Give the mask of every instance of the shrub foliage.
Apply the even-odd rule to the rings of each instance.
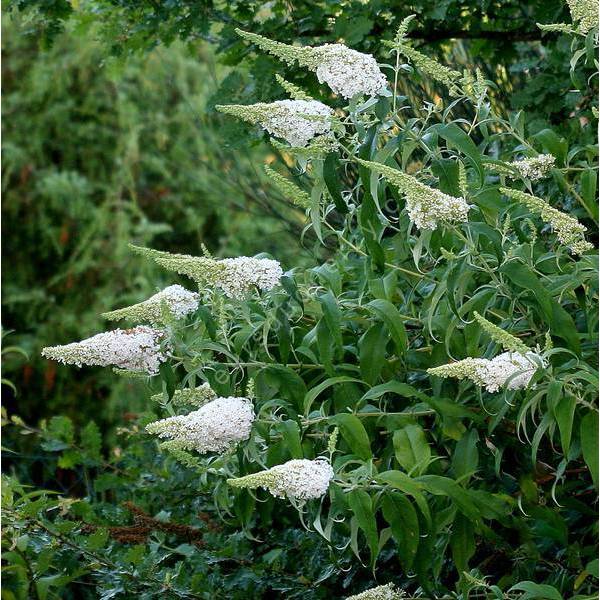
[[[316,129],[318,134],[303,148],[272,140],[284,161],[269,165],[274,188],[305,204],[306,226],[329,254],[328,260],[304,269],[290,263],[272,287],[273,261],[230,263],[207,254],[195,257],[135,248],[147,260],[199,283],[200,303],[193,315],[177,320],[164,304],[160,374],[124,373],[147,381],[150,411],[121,432],[128,440],[103,455],[99,432],[92,422],[77,435],[68,419],[55,417],[36,431],[15,418],[12,425],[40,437],[62,471],[81,473],[84,500],[27,490],[13,477],[5,483],[6,554],[15,596],[85,593],[85,582],[98,587],[102,598],[168,595],[174,597],[343,597],[389,581],[414,598],[592,598],[597,586],[595,510],[598,489],[597,314],[596,192],[597,149],[594,145],[592,93],[597,80],[577,76],[592,64],[595,29],[577,21],[560,28],[571,39],[573,83],[583,85],[573,116],[578,135],[569,141],[550,127],[531,130],[521,114],[500,114],[489,97],[489,85],[482,73],[455,70],[420,53],[410,41],[411,19],[402,22],[395,37],[382,42],[388,85],[373,96],[320,96],[335,111],[334,116],[290,117],[281,107],[223,110],[287,135],[278,118],[289,128]],[[197,453],[193,442],[206,434],[203,407],[194,406],[193,389],[206,382],[219,397],[245,397],[256,413],[248,438],[218,453]],[[352,71],[355,57],[340,67],[325,49],[288,46],[241,32],[255,50],[298,63],[337,89],[363,81],[368,70]],[[301,491],[317,489],[317,479],[285,481],[283,494],[274,492],[279,466],[294,460],[329,461],[334,473],[325,495],[306,500]],[[445,88],[444,98],[399,95],[397,81],[406,78],[432,80]],[[176,429],[154,424],[149,431],[177,432],[170,441],[150,437],[144,428],[152,420],[175,417]],[[305,93],[285,83],[292,97],[308,103]],[[327,133],[310,121],[327,117]],[[238,418],[233,410],[221,420]]]

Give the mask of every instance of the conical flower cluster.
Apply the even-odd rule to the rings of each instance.
[[[509,166],[516,170],[520,176],[534,181],[545,177],[555,164],[555,157],[550,154],[544,154],[531,158],[527,158],[509,163]],[[512,173],[508,176],[512,179],[517,179],[516,175]]]
[[[505,352],[492,359],[470,358],[426,370],[429,374],[444,378],[468,379],[477,385],[484,388],[489,392],[494,393],[504,387],[510,390],[526,388],[538,367],[544,364],[542,357],[532,351],[522,354],[515,352]]]
[[[579,255],[588,250],[593,249],[593,245],[585,240],[584,235],[587,228],[575,218],[562,212],[554,207],[550,206],[547,202],[540,198],[521,191],[503,187],[501,187],[499,192],[524,205],[532,211],[540,216],[542,220],[550,224],[558,239],[561,243],[569,248],[573,254]]]
[[[153,324],[159,324],[164,322],[165,311],[172,317],[176,319],[180,319],[195,311],[198,307],[199,303],[199,294],[187,290],[179,285],[171,285],[143,302],[113,311],[105,313],[101,316],[110,320],[118,320],[125,319],[134,320],[140,322],[149,322]]]
[[[215,287],[219,289],[227,296],[231,298],[242,298],[256,288],[264,291],[272,289],[278,284],[283,274],[281,267],[278,261],[270,259],[247,257],[240,257],[216,260],[208,257],[196,257],[188,255],[173,254],[135,246],[131,246],[133,250],[150,258],[165,268],[189,277],[195,281],[201,286]]]
[[[328,44],[316,47],[305,46],[305,47],[288,45],[273,41],[256,34],[236,30],[239,35],[282,60],[290,65],[297,61],[302,66],[316,72],[319,82],[327,84],[333,92],[347,98],[351,98],[361,94],[373,96],[384,90],[387,84],[387,80],[373,56],[353,50],[341,44]]]
[[[196,388],[186,388],[175,391],[171,400],[175,406],[192,406],[198,408],[217,398],[217,394],[212,389],[208,383],[204,383]],[[156,402],[160,402],[164,399],[162,394],[155,394],[150,399]]]
[[[112,365],[121,369],[133,371],[142,371],[152,375],[158,373],[160,364],[166,360],[168,356],[161,348],[161,341],[166,336],[163,330],[142,326],[129,329],[118,329],[108,332],[98,334],[82,341],[61,346],[47,347],[42,350],[42,356],[49,359],[81,367],[82,365],[107,366]]]
[[[346,598],[346,600],[400,600],[406,596],[403,591],[399,590],[392,584],[387,584],[376,587]]]
[[[599,12],[597,0],[567,0],[573,22],[578,24],[578,29],[585,34],[592,29],[599,26]]]
[[[255,489],[259,487],[266,489],[275,497],[287,498],[293,501],[303,501],[319,498],[326,494],[331,480],[335,473],[326,459],[319,458],[315,460],[295,459],[261,472],[234,479],[229,479],[228,483],[234,487]]]
[[[324,104],[315,100],[281,100],[270,103],[259,103],[251,105],[217,105],[216,109],[224,113],[229,114],[253,124],[260,124],[269,134],[285,139],[292,147],[305,147],[311,139],[318,135],[329,133],[331,126],[332,109]]]
[[[406,208],[410,219],[418,229],[435,230],[441,222],[464,222],[468,220],[468,213],[470,206],[464,198],[453,197],[420,182],[415,178],[397,169],[378,163],[357,159],[359,163],[380,174],[400,191],[406,197]]]
[[[221,453],[226,451],[236,444],[249,438],[255,417],[253,406],[247,398],[227,397],[214,399],[199,409],[188,414],[170,417],[148,424],[145,429],[150,433],[169,440],[171,445],[183,450],[194,450],[202,454],[213,452]]]
[[[316,74],[320,83],[326,83],[333,92],[349,99],[361,94],[369,96],[374,96],[384,90],[387,85],[387,80],[373,56],[349,48],[341,44],[327,44],[314,49],[318,62],[316,69]]]

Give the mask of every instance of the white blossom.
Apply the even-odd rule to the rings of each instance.
[[[334,93],[339,94],[346,98],[351,98],[359,94],[375,96],[387,86],[387,79],[380,69],[376,61],[372,55],[359,52],[340,44],[327,44],[313,49],[317,59],[316,75],[320,83],[326,83]]]
[[[517,170],[520,176],[527,178],[533,181],[543,178],[555,165],[555,157],[550,154],[543,154],[536,157],[524,159],[510,163],[510,166]],[[509,176],[513,179],[517,178],[513,175]]]
[[[305,147],[312,138],[329,132],[331,128],[332,109],[324,104],[315,100],[281,100],[270,103],[259,103],[251,105],[219,105],[215,107],[221,112],[232,115],[253,124],[259,123],[270,135],[285,139],[292,147]]]
[[[199,409],[188,414],[170,417],[148,424],[145,429],[150,433],[176,442],[178,447],[183,450],[194,450],[202,454],[213,452],[221,453],[229,449],[236,444],[249,438],[255,417],[253,406],[247,398],[231,397],[219,397],[203,406]]]
[[[106,366],[113,365],[122,369],[134,371],[144,371],[151,375],[156,374],[161,363],[167,359],[167,354],[160,348],[160,342],[165,336],[165,331],[144,326],[140,326],[130,329],[118,329],[108,332],[98,334],[82,341],[61,346],[47,347],[42,350],[42,356],[66,364],[73,364],[80,367],[84,364],[89,365]]]
[[[516,352],[505,352],[475,368],[478,374],[488,392],[497,392],[501,387],[511,390],[526,388],[536,371],[539,364],[543,364],[542,358],[535,353],[529,352],[524,355]]]
[[[223,259],[219,262],[225,267],[221,276],[216,284],[228,297],[241,298],[254,287],[264,291],[269,290],[278,285],[283,273],[279,262],[271,259],[259,259],[251,257],[238,257],[234,258]]]
[[[466,222],[468,218],[468,213],[471,207],[463,197],[454,197],[426,185],[416,182],[411,186],[405,187],[406,207],[410,219],[418,229],[433,230],[437,229],[439,223]]]
[[[315,460],[295,459],[261,472],[234,479],[227,480],[229,484],[235,487],[246,488],[254,488],[261,487],[267,489],[273,496],[302,502],[311,499],[317,499],[326,494],[330,482],[334,475],[333,469],[327,460],[322,457]]]
[[[360,159],[356,159],[358,163],[379,173],[405,196],[406,208],[409,217],[418,229],[435,230],[440,223],[464,222],[468,220],[468,213],[471,207],[463,197],[454,197],[444,193],[421,182],[414,177],[390,166]]]
[[[397,589],[393,584],[389,583],[387,584],[376,587],[346,598],[346,600],[399,600],[405,597],[404,591]]]
[[[189,277],[203,287],[215,287],[221,289],[228,297],[241,298],[255,288],[265,291],[269,290],[278,284],[283,274],[280,263],[276,260],[263,258],[245,257],[218,259],[170,253],[131,245],[131,248],[154,261],[163,267]]]
[[[148,321],[153,324],[160,324],[163,320],[163,310],[166,309],[174,318],[179,319],[183,318],[197,309],[199,304],[199,294],[187,290],[180,285],[171,285],[151,297],[145,301],[140,303],[103,314],[104,317],[111,320],[119,320],[125,318],[138,321]]]
[[[545,367],[545,362],[541,356],[533,352],[527,352],[523,354],[516,352],[505,352],[490,360],[482,358],[467,358],[463,360],[429,369],[428,373],[444,378],[469,379],[474,383],[492,393],[499,391],[503,387],[510,390],[520,389],[527,387],[538,367]]]

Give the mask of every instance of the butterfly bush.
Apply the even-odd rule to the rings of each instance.
[[[497,392],[504,387],[510,391],[527,387],[538,367],[544,364],[543,358],[535,352],[529,352],[523,355],[515,352],[505,352],[490,360],[482,358],[469,358],[437,367],[428,369],[429,374],[444,378],[452,377],[459,380],[468,379],[477,385],[484,388],[491,393]]]
[[[112,365],[122,369],[134,371],[144,371],[151,375],[158,373],[160,364],[167,360],[168,354],[161,346],[161,342],[166,336],[165,331],[144,326],[140,326],[125,330],[119,329],[95,335],[82,341],[60,346],[47,347],[42,350],[42,356],[66,364],[72,364],[79,367],[83,365],[98,366],[108,366]]]
[[[331,126],[331,118],[334,112],[331,108],[315,100],[281,100],[269,104],[263,103],[246,106],[239,105],[217,106],[218,111],[232,115],[252,124],[259,124],[272,135],[285,139],[291,146],[302,147],[306,146],[310,140],[316,136],[329,133]]]
[[[515,169],[521,177],[527,178],[533,181],[540,179],[546,176],[550,170],[554,167],[556,160],[553,155],[545,154],[531,158],[527,158],[517,161],[512,162],[509,166]],[[511,174],[509,175],[512,179],[516,179],[516,175]]]
[[[399,600],[405,597],[406,595],[402,590],[398,590],[393,584],[385,584],[365,591],[358,594],[347,597],[346,600]]]
[[[280,498],[287,498],[294,501],[303,501],[320,498],[326,494],[334,474],[333,470],[329,462],[325,459],[308,460],[304,459],[296,459],[273,467],[265,471],[227,480],[232,487],[254,489],[260,487],[266,489],[274,496]]]
[[[199,257],[133,246],[135,253],[172,273],[190,278],[199,286],[198,294],[174,284],[143,303],[105,314],[107,318],[161,323],[167,311],[164,331],[144,327],[101,334],[81,343],[43,350],[46,357],[76,364],[108,364],[154,374],[165,360],[151,397],[163,417],[146,424],[146,436],[201,481],[218,511],[248,530],[267,512],[273,520],[289,518],[281,498],[298,509],[302,522],[340,555],[340,569],[352,570],[350,553],[375,572],[379,555],[394,547],[404,574],[415,572],[419,593],[430,594],[432,576],[455,582],[466,598],[473,588],[465,573],[485,586],[485,576],[469,566],[481,552],[480,567],[494,561],[498,537],[514,517],[515,507],[532,494],[516,491],[518,477],[498,478],[498,469],[511,469],[496,446],[508,446],[527,465],[546,437],[548,458],[562,452],[560,474],[571,459],[590,463],[585,437],[595,400],[589,388],[590,376],[580,365],[589,350],[582,329],[591,318],[583,296],[594,291],[592,245],[580,220],[588,206],[568,207],[584,188],[567,182],[581,167],[557,169],[552,154],[540,154],[508,120],[496,115],[482,72],[462,73],[434,61],[410,45],[407,18],[387,44],[395,84],[387,81],[374,57],[335,43],[312,47],[280,43],[252,33],[237,31],[244,40],[277,57],[287,66],[312,72],[315,85],[326,84],[318,101],[280,75],[276,79],[293,99],[246,105],[219,105],[219,111],[260,126],[276,139],[269,140],[283,160],[279,166],[272,155],[264,169],[265,181],[287,200],[320,264],[285,271],[276,259],[256,257],[215,258],[207,252]],[[398,80],[415,72],[445,89],[452,102],[430,97],[426,86],[412,104],[398,92]],[[546,411],[534,448],[522,448],[514,432]],[[353,600],[391,600],[404,597],[404,591],[389,583],[352,596]],[[510,162],[516,152],[537,157]],[[523,399],[519,409],[507,398]],[[401,586],[416,586],[409,577]]]
[[[107,319],[112,320],[116,320],[127,319],[135,321],[147,321],[153,324],[161,324],[164,320],[164,309],[172,317],[176,319],[180,319],[197,310],[199,303],[199,294],[187,290],[179,285],[171,285],[154,295],[146,301],[127,307],[105,313],[102,316]]]
[[[161,438],[166,438],[176,443],[181,450],[194,450],[201,454],[212,452],[224,452],[236,444],[249,438],[255,417],[251,402],[247,398],[227,397],[214,399],[197,410],[185,415],[178,415],[150,423],[145,427],[148,432]]]
[[[339,94],[345,98],[352,98],[358,95],[374,96],[383,91],[387,85],[387,80],[373,56],[353,50],[342,44],[327,44],[316,47],[302,47],[283,44],[252,33],[236,30],[242,37],[256,44],[262,49],[274,55],[288,64],[298,63],[316,73],[319,82],[327,84],[335,94]]]
[[[280,263],[275,260],[263,258],[245,257],[246,256],[216,260],[208,257],[198,257],[170,253],[132,246],[133,250],[147,256],[163,267],[189,277],[195,281],[201,286],[217,288],[230,298],[242,298],[256,288],[267,291],[278,285],[283,273]]]

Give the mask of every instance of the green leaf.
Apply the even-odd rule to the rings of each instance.
[[[460,486],[453,480],[449,478],[436,475],[425,475],[417,478],[417,482],[422,483],[426,490],[435,495],[443,495],[449,497],[459,510],[467,517],[473,520],[478,520],[481,515],[479,510],[465,489]]]
[[[481,154],[474,142],[471,139],[458,125],[452,123],[445,125],[437,125],[432,128],[451,145],[455,147],[467,157],[477,172],[479,177],[480,185],[484,180],[484,171],[481,159]]]
[[[286,420],[278,424],[277,428],[280,432],[282,434],[285,445],[294,459],[300,459],[304,457],[301,443],[299,423],[291,420]]]
[[[365,535],[370,551],[371,565],[374,565],[378,555],[379,549],[379,538],[375,516],[371,498],[365,490],[355,489],[350,491],[347,495],[348,504],[356,518],[359,526]]]
[[[385,362],[386,350],[386,343],[388,339],[388,333],[384,324],[380,323],[376,323],[365,332],[358,342],[361,375],[364,380],[371,385],[376,382],[379,377]]]
[[[580,355],[581,349],[576,327],[569,313],[549,295],[547,288],[531,270],[524,264],[513,259],[501,267],[501,272],[506,275],[511,283],[533,294],[543,313],[547,324],[550,328],[552,334],[564,340],[570,349]]]
[[[351,448],[352,452],[363,460],[370,460],[372,456],[369,437],[360,419],[354,415],[350,414],[338,414],[331,420],[339,426],[341,435]]]
[[[439,180],[439,189],[445,193],[457,197],[463,196],[459,186],[459,164],[457,160],[453,159],[440,159],[432,162],[431,167],[432,172]]]
[[[590,471],[594,485],[598,490],[599,451],[598,412],[588,412],[581,420],[580,430],[581,444],[583,457]]]
[[[450,543],[453,559],[458,573],[461,574],[468,569],[468,563],[475,552],[475,543],[473,526],[470,520],[461,513],[458,512],[452,526],[452,532],[450,538]]]
[[[563,597],[555,587],[544,584],[540,584],[530,581],[523,581],[511,587],[508,591],[521,591],[525,593],[518,598],[518,600],[563,600]]]
[[[376,399],[387,393],[393,393],[406,398],[417,398],[425,401],[427,397],[426,395],[408,384],[395,381],[391,381],[384,384],[379,385],[372,388],[362,397],[361,401]]]
[[[413,497],[416,503],[427,522],[429,527],[432,522],[431,515],[427,501],[423,492],[424,486],[401,471],[393,470],[380,473],[376,479],[381,482],[389,485]]]
[[[333,200],[338,212],[344,214],[348,212],[348,207],[344,201],[341,192],[339,184],[339,176],[340,164],[338,156],[336,153],[329,153],[325,159],[323,167],[323,178],[328,192]]]
[[[338,351],[341,351],[342,345],[341,312],[336,300],[332,293],[329,291],[318,298],[323,311],[323,315],[331,337]]]
[[[457,444],[452,459],[452,469],[455,477],[462,480],[466,476],[476,471],[477,469],[479,458],[477,447],[477,443],[480,438],[476,429],[472,429],[464,434]],[[464,482],[469,481],[465,479]]]
[[[101,462],[102,458],[101,454],[102,438],[99,428],[94,421],[90,421],[82,430],[80,436],[82,449],[85,455],[85,458],[94,462]]]
[[[553,155],[557,160],[557,166],[564,166],[568,151],[568,145],[565,139],[558,136],[553,130],[546,128],[536,133],[533,138],[541,143],[543,150]]]
[[[569,395],[561,398],[554,408],[554,415],[559,428],[562,449],[565,456],[568,455],[571,443],[572,431],[576,405],[576,397]]]
[[[382,509],[384,518],[390,525],[393,537],[397,545],[400,562],[405,571],[409,571],[412,566],[419,544],[419,523],[417,514],[411,502],[405,497],[397,493],[385,493],[382,499]]]
[[[364,383],[359,379],[346,376],[335,377],[329,378],[317,386],[307,392],[304,398],[304,410],[306,417],[310,412],[312,405],[319,394],[329,387],[341,383],[351,382]]]
[[[403,319],[397,308],[392,303],[387,300],[382,299],[378,299],[370,302],[366,305],[371,311],[379,316],[385,323],[389,330],[396,347],[396,351],[398,356],[404,355],[408,347],[408,339]]]
[[[431,450],[429,446],[424,432],[420,425],[416,424],[410,424],[401,429],[394,432],[393,439],[393,444],[396,458],[398,462],[405,470],[410,471],[415,469],[420,473],[425,471],[431,458]]]

